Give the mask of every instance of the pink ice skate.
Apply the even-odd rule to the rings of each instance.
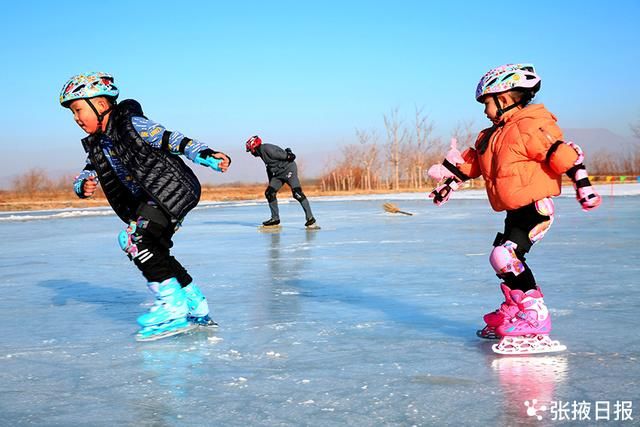
[[[517,304],[511,299],[511,289],[506,284],[502,283],[500,287],[505,299],[497,310],[486,314],[484,318],[486,325],[483,329],[476,332],[476,335],[481,338],[488,339],[498,339],[502,337],[496,333],[496,328],[506,323],[511,323],[512,320],[520,310]]]
[[[528,354],[563,351],[567,347],[556,341],[552,341],[548,336],[551,330],[551,321],[549,313],[543,299],[543,295],[539,289],[530,290],[525,293],[519,290],[511,290],[510,295],[513,302],[517,304],[520,310],[512,320],[496,327],[496,333],[503,337],[500,342],[492,347],[494,352],[501,354]]]

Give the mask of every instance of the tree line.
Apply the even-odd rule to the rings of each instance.
[[[420,109],[416,109],[411,121],[400,118],[399,111],[395,109],[383,116],[384,134],[380,135],[378,131],[356,129],[355,134],[357,142],[342,147],[337,155],[330,158],[318,181],[322,191],[356,191],[418,189],[431,188],[435,183],[425,175],[430,165],[441,162],[448,149],[449,139],[445,141],[434,135],[434,122]],[[640,175],[640,142],[628,153],[615,155],[605,150],[601,150],[588,156],[586,160],[587,169],[591,175],[599,176],[610,175]],[[462,150],[474,144],[477,132],[472,131],[473,122],[460,122],[451,133],[451,138],[458,139],[458,147]],[[640,138],[640,122],[630,126],[636,137]]]
[[[369,130],[355,129],[355,142],[339,148],[337,153],[329,159],[321,175],[316,181],[320,190],[324,192],[357,191],[395,191],[403,189],[430,189],[435,183],[425,175],[430,165],[441,162],[448,148],[449,138],[445,141],[434,133],[435,123],[420,109],[416,108],[410,120],[404,120],[400,115],[398,109],[394,109],[383,116],[384,133],[374,129]],[[590,175],[597,176],[624,175],[640,176],[640,141],[628,153],[616,154],[603,150],[589,154],[585,162]],[[70,192],[73,180],[72,174],[52,179],[43,168],[34,168],[12,178],[9,191],[32,197],[36,194]],[[450,137],[458,139],[458,147],[462,149],[473,145],[476,134],[472,129],[473,123],[469,121],[460,123],[452,130]],[[640,139],[640,120],[630,126],[636,138]]]
[[[318,181],[323,191],[385,190],[422,189],[433,184],[426,174],[427,169],[434,163],[441,162],[449,143],[434,134],[435,123],[420,109],[416,109],[411,120],[405,120],[400,116],[398,108],[383,116],[384,134],[382,135],[376,130],[355,129],[357,143],[349,144],[341,148],[339,153],[330,159]],[[472,122],[464,122],[457,125],[452,134],[458,141],[461,148],[472,144],[474,136],[471,130]]]

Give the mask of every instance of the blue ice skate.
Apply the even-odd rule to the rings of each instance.
[[[206,298],[202,293],[195,283],[191,283],[183,289],[187,300],[188,309],[187,320],[195,325],[209,327],[217,327],[218,325],[213,321],[209,315],[209,307]]]
[[[186,296],[179,282],[174,278],[170,278],[161,283],[155,282],[148,283],[148,287],[156,297],[155,303],[149,312],[138,317],[137,321],[142,327],[136,336],[136,341],[151,341],[183,333],[196,327],[187,320],[188,309]]]

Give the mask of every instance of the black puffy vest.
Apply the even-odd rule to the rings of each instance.
[[[201,192],[201,186],[193,171],[177,156],[166,151],[152,147],[142,139],[133,126],[131,117],[144,117],[140,104],[134,100],[125,100],[115,106],[110,116],[105,134],[113,141],[113,152],[123,163],[135,181],[143,190],[143,195],[136,198],[120,180],[109,162],[100,145],[101,134],[93,134],[83,139],[82,143],[97,174],[108,201],[118,216],[126,223],[137,218],[136,210],[141,203],[152,201],[156,203],[170,219],[179,221],[198,204]]]

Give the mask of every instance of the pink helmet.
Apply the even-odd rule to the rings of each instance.
[[[256,135],[255,135],[251,137],[246,141],[246,150],[247,152],[251,152],[253,153],[262,143],[262,141],[260,137]]]
[[[539,90],[541,79],[536,73],[533,64],[506,64],[491,70],[483,76],[477,86],[475,98],[478,102],[482,102],[483,96],[490,94],[495,94],[507,91],[516,88],[531,89],[534,94]]]

